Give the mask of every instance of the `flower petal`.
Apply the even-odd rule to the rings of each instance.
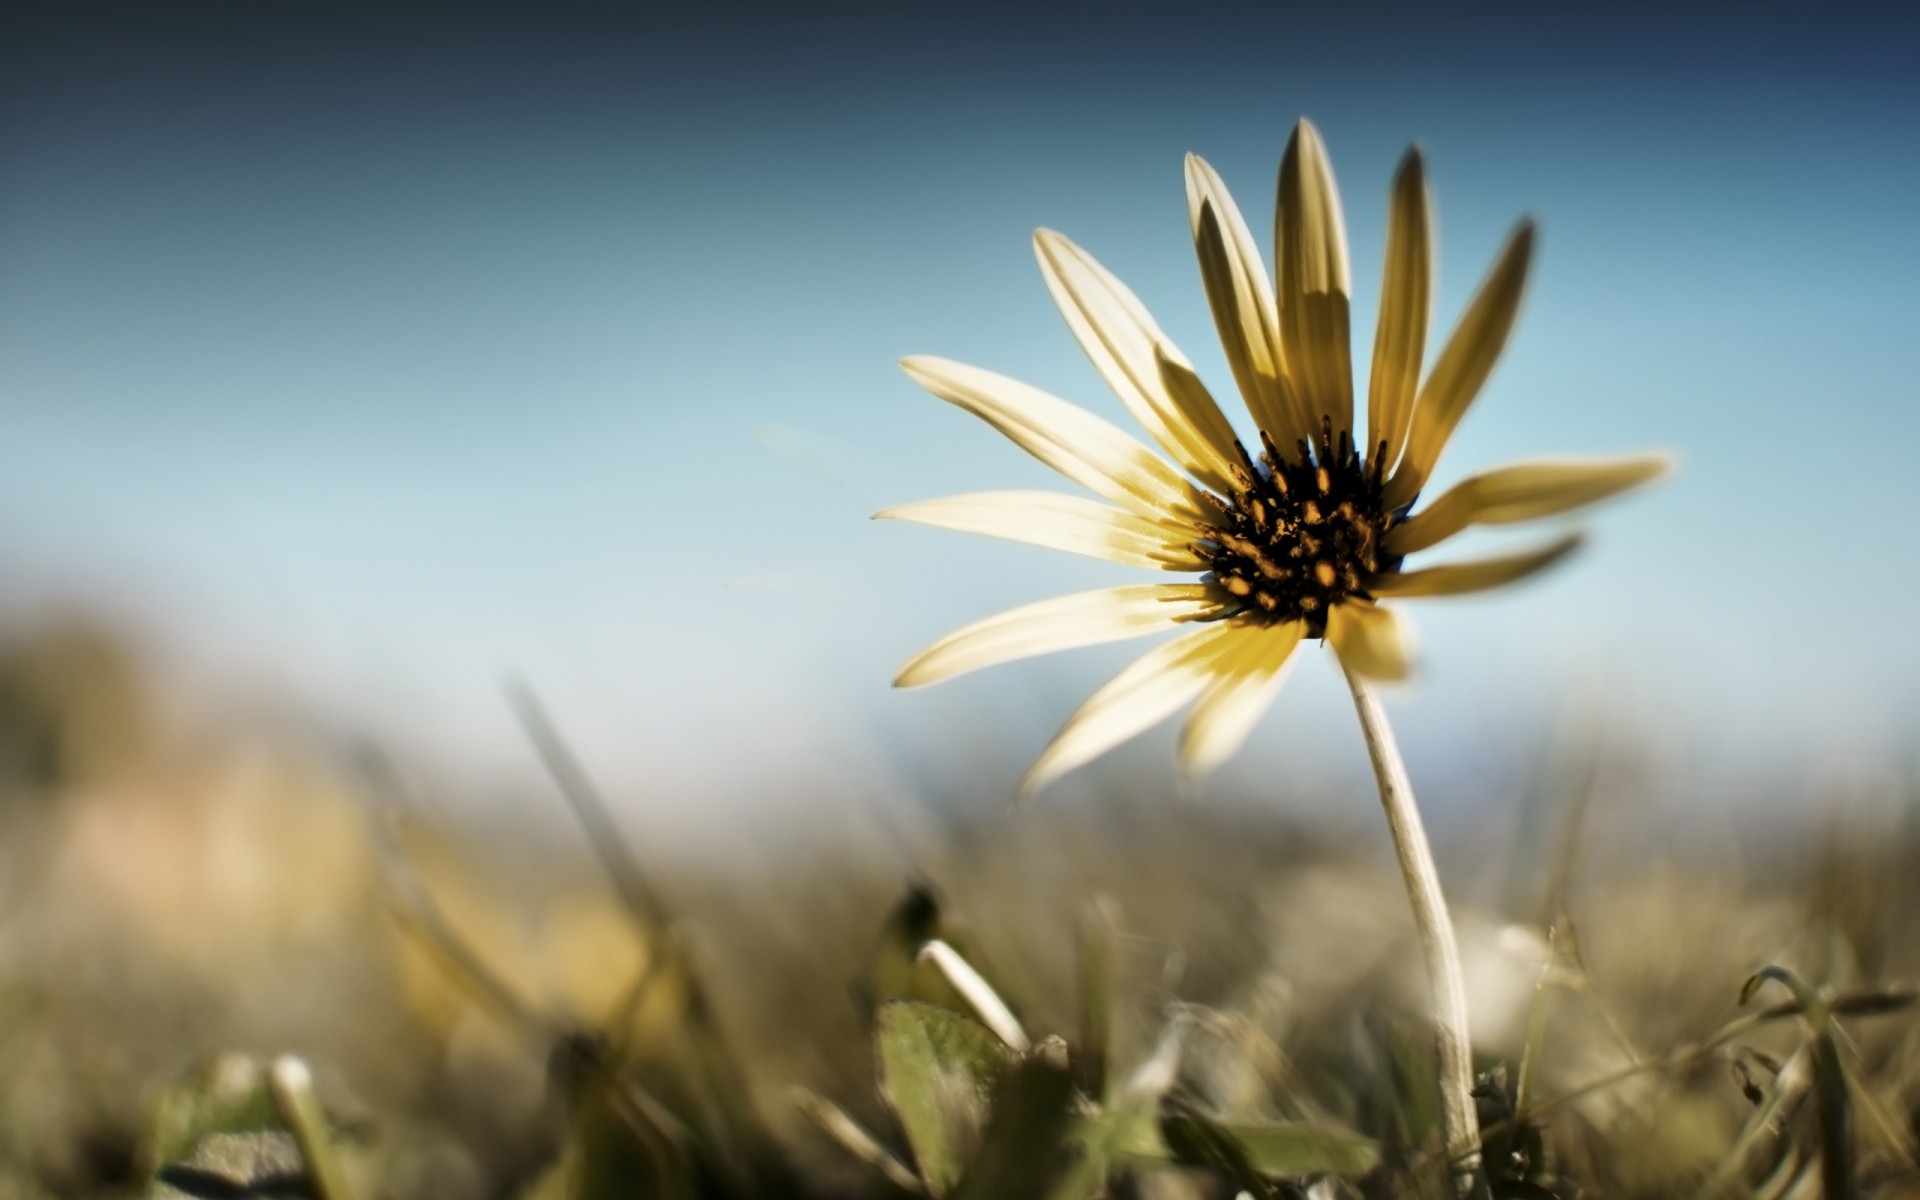
[[[1372,581],[1369,589],[1379,597],[1402,597],[1456,595],[1490,589],[1518,581],[1556,563],[1579,547],[1583,539],[1576,532],[1536,550],[1520,554],[1447,564],[1408,572],[1383,575]]]
[[[1377,681],[1399,681],[1411,675],[1414,647],[1410,628],[1394,611],[1361,599],[1349,598],[1333,605],[1328,614],[1326,635],[1344,667],[1360,676]]]
[[[1065,236],[1044,228],[1035,234],[1035,245],[1045,282],[1079,344],[1136,420],[1186,469],[1206,486],[1224,491],[1231,490],[1230,465],[1237,459],[1233,429],[1177,349],[1169,342],[1134,294]],[[1183,386],[1169,388],[1170,375]]]
[[[1182,635],[1143,655],[1095,692],[1071,717],[1023,777],[1017,794],[1022,800],[1067,771],[1086,762],[1163,719],[1199,694],[1217,675],[1221,657],[1235,639],[1245,636],[1247,628],[1223,619]]]
[[[1185,162],[1189,215],[1203,282],[1225,352],[1247,407],[1257,423],[1280,447],[1292,448],[1298,439],[1312,432],[1300,422],[1282,364],[1273,293],[1257,246],[1240,212],[1217,173],[1199,155],[1189,154]]]
[[[1342,213],[1332,170],[1319,134],[1310,122],[1301,120],[1289,142],[1280,170],[1275,240],[1278,318],[1283,359],[1301,411],[1316,433],[1324,416],[1330,419],[1336,434],[1353,429],[1348,260]]]
[[[1510,237],[1431,370],[1415,402],[1405,455],[1386,487],[1386,500],[1392,508],[1410,503],[1424,485],[1454,429],[1492,371],[1512,329],[1524,289],[1535,239],[1535,225],[1523,220]]]
[[[1370,376],[1368,407],[1368,440],[1363,450],[1369,461],[1383,464],[1382,471],[1390,470],[1404,447],[1419,381],[1430,314],[1434,258],[1431,231],[1431,208],[1422,156],[1417,148],[1408,149],[1393,181],[1379,317]]]
[[[1048,492],[1004,491],[967,494],[891,507],[874,514],[876,519],[898,519],[954,530],[997,537],[1100,558],[1123,564],[1171,570],[1198,571],[1204,567],[1188,545],[1194,534],[1171,523],[1155,521],[1081,497]]]
[[[1466,478],[1386,536],[1385,547],[1390,553],[1403,555],[1425,550],[1471,525],[1507,524],[1548,517],[1597,502],[1657,478],[1671,469],[1673,459],[1663,453],[1610,459],[1543,461],[1518,463]]]
[[[1178,752],[1184,771],[1191,776],[1207,773],[1238,751],[1279,690],[1305,629],[1303,622],[1295,621],[1269,626],[1247,628],[1244,645],[1233,648],[1223,662],[1226,673],[1217,676],[1200,697],[1181,732]]]
[[[1135,637],[1216,611],[1221,606],[1214,592],[1205,584],[1146,584],[1097,590],[1058,597],[1008,610],[969,625],[939,639],[904,664],[894,681],[895,687],[917,687],[941,681],[982,668],[1051,652]]]
[[[1192,520],[1200,519],[1201,503],[1192,484],[1161,457],[1127,433],[1082,408],[1023,383],[983,369],[932,356],[910,356],[900,364],[911,378],[935,395],[983,419],[1030,454],[1099,495],[1149,517],[1173,515]]]

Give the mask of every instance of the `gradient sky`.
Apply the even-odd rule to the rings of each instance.
[[[0,590],[15,612],[73,596],[132,618],[209,675],[269,681],[370,729],[484,765],[523,758],[497,689],[504,670],[531,677],[604,769],[664,773],[702,796],[777,793],[764,783],[817,767],[880,780],[1001,744],[982,785],[1001,788],[1129,646],[1036,661],[905,696],[884,686],[902,657],[960,621],[1039,596],[1138,577],[1098,563],[865,518],[880,505],[965,490],[1053,485],[1046,471],[897,372],[900,355],[929,351],[995,368],[1124,420],[1049,306],[1027,240],[1036,225],[1062,229],[1129,282],[1224,398],[1230,388],[1187,241],[1180,156],[1198,150],[1220,169],[1265,240],[1275,168],[1293,120],[1310,115],[1331,147],[1353,238],[1358,364],[1370,346],[1388,177],[1409,141],[1426,148],[1440,216],[1439,324],[1449,326],[1513,220],[1533,213],[1544,227],[1534,284],[1510,352],[1444,461],[1437,483],[1517,455],[1672,448],[1684,465],[1668,485],[1597,514],[1591,550],[1547,581],[1481,603],[1419,607],[1427,674],[1393,705],[1420,772],[1467,771],[1589,702],[1674,738],[1680,756],[1796,770],[1900,746],[1920,717],[1920,541],[1906,524],[1907,448],[1920,443],[1920,21],[1840,8],[1657,6],[941,6],[716,4],[653,17],[554,5],[502,16],[459,7],[266,4],[8,7],[0,81]],[[1360,769],[1359,750],[1326,662],[1303,669],[1235,773]],[[1172,779],[1165,735],[1126,762]]]

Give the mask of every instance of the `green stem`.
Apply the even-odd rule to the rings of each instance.
[[[1481,1172],[1480,1133],[1472,1092],[1474,1080],[1465,985],[1457,943],[1427,838],[1400,753],[1377,697],[1361,677],[1343,666],[1356,708],[1421,942],[1434,1003],[1434,1017],[1443,1133],[1457,1193],[1465,1198],[1486,1192]]]
[[[303,1157],[314,1191],[321,1200],[356,1200],[332,1145],[326,1119],[313,1090],[310,1071],[304,1061],[292,1055],[285,1055],[274,1061],[269,1074],[270,1091],[280,1116],[293,1134]]]

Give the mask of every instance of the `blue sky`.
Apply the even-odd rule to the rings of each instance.
[[[72,596],[138,620],[183,658],[284,687],[319,708],[481,763],[518,756],[496,684],[507,669],[530,676],[608,768],[663,772],[699,795],[740,792],[743,779],[858,761],[875,776],[958,755],[985,728],[1005,752],[985,786],[1005,785],[1083,693],[1133,653],[1127,646],[1038,661],[904,696],[884,686],[899,659],[954,624],[1019,601],[1133,577],[1117,568],[865,518],[877,506],[960,490],[1053,485],[1042,468],[908,383],[894,362],[916,351],[970,360],[1119,416],[1046,300],[1026,239],[1041,224],[1066,232],[1132,285],[1223,396],[1229,388],[1185,235],[1181,154],[1207,155],[1261,231],[1290,124],[1307,114],[1327,139],[1347,205],[1359,315],[1373,311],[1388,177],[1408,142],[1425,147],[1438,200],[1441,323],[1449,324],[1515,218],[1543,224],[1536,279],[1510,353],[1444,461],[1439,482],[1517,455],[1671,448],[1684,465],[1668,485],[1596,515],[1592,550],[1552,579],[1485,603],[1420,607],[1428,673],[1394,704],[1415,758],[1466,775],[1597,693],[1624,724],[1684,733],[1681,754],[1797,768],[1899,745],[1920,715],[1920,571],[1901,454],[1919,440],[1920,102],[1915,21],[1840,9],[1750,8],[1737,20],[1689,7],[1372,9],[1312,17],[1277,6],[1026,8],[839,4],[800,19],[741,4],[670,19],[560,7],[491,18],[425,5],[398,22],[374,9],[200,5],[79,22],[53,9],[12,32],[0,111],[0,589],[16,611]],[[1359,766],[1330,669],[1303,669],[1238,774]],[[1164,744],[1130,760],[1172,779]]]

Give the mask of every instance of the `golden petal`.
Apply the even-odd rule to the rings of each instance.
[[[1196,534],[1171,522],[1158,522],[1081,497],[1048,492],[1002,491],[967,494],[891,507],[874,514],[875,519],[897,519],[953,530],[1002,538],[1131,565],[1169,570],[1198,571],[1205,567],[1188,546]]]
[[[1516,523],[1561,514],[1605,499],[1658,478],[1672,468],[1673,459],[1665,453],[1606,459],[1539,461],[1513,464],[1466,478],[1386,536],[1386,549],[1393,554],[1411,554],[1432,546],[1470,526]]]
[[[1179,744],[1179,755],[1184,772],[1193,777],[1210,771],[1237,752],[1282,685],[1294,651],[1305,632],[1303,622],[1294,621],[1265,627],[1248,627],[1244,645],[1223,662],[1224,671],[1207,686],[1182,729]]]
[[[1177,392],[1167,385],[1167,363],[1193,377],[1192,367],[1166,337],[1134,294],[1085,252],[1061,234],[1043,229],[1035,234],[1035,245],[1045,282],[1074,335],[1098,371],[1141,426],[1199,481],[1215,490],[1230,490],[1230,466],[1236,459],[1233,429],[1214,401],[1197,382]]]
[[[1302,119],[1289,142],[1280,170],[1275,240],[1278,316],[1283,359],[1299,405],[1316,432],[1323,416],[1330,419],[1336,432],[1353,429],[1348,260],[1343,218],[1332,169],[1319,134],[1311,123]]]
[[[1481,591],[1516,582],[1553,565],[1577,549],[1583,539],[1576,532],[1536,550],[1514,555],[1459,562],[1377,577],[1370,585],[1371,592],[1382,598],[1454,595]]]
[[[975,622],[939,639],[904,665],[893,682],[898,687],[916,687],[938,682],[985,667],[1043,654],[1134,637],[1210,614],[1220,606],[1217,598],[1205,584],[1147,584],[1133,585],[1072,594],[1018,607]]]
[[[1217,676],[1222,656],[1248,630],[1230,621],[1218,621],[1188,632],[1146,653],[1101,687],[1073,714],[1023,777],[1018,794],[1023,800],[1065,772],[1088,761],[1160,721],[1199,694]]]
[[[931,356],[912,356],[901,362],[907,374],[933,394],[985,420],[1027,452],[1093,492],[1148,517],[1175,515],[1191,520],[1200,519],[1202,501],[1189,481],[1157,454],[1130,435],[1086,410],[1018,381],[978,368]]]
[[[1368,439],[1364,449],[1369,462],[1377,461],[1390,471],[1404,447],[1419,382],[1430,315],[1434,265],[1431,207],[1422,156],[1417,148],[1410,148],[1398,168],[1392,188],[1380,310],[1370,377],[1368,405]]]
[[[1454,429],[1490,375],[1512,329],[1523,294],[1535,240],[1535,225],[1529,220],[1518,225],[1445,346],[1420,391],[1413,410],[1406,451],[1385,492],[1390,508],[1408,504],[1424,485]]]
[[[1349,598],[1333,605],[1328,614],[1326,636],[1344,666],[1357,675],[1377,681],[1398,681],[1410,676],[1414,655],[1414,645],[1410,627],[1392,610],[1361,599]]]
[[[1309,432],[1300,425],[1282,364],[1273,294],[1259,251],[1237,206],[1216,172],[1199,155],[1186,156],[1186,179],[1190,221],[1203,282],[1225,352],[1246,404],[1257,424],[1281,446],[1290,447]]]

